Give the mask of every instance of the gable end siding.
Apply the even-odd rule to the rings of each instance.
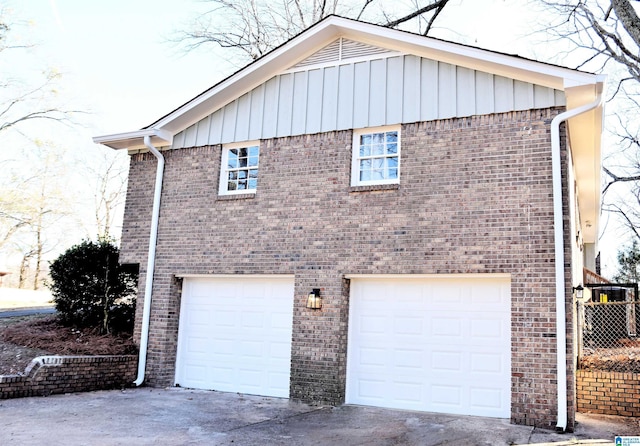
[[[560,91],[410,55],[360,61],[278,75],[176,135],[173,144],[173,149],[205,145],[219,144],[254,139],[264,139],[377,126],[545,108],[565,105],[564,93]]]

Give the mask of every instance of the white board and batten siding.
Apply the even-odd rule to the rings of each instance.
[[[183,387],[243,393],[276,397],[289,397],[294,283],[293,277],[274,276],[210,277],[184,277],[179,327],[175,383]]]
[[[564,93],[557,90],[411,55],[399,55],[395,53],[373,54],[366,56],[318,65],[301,64],[270,79],[175,136],[172,148],[190,147],[361,128],[531,109],[565,105]]]
[[[416,278],[410,276],[383,278],[351,277],[346,389],[346,403],[411,410],[505,418],[510,418],[511,386],[511,321],[510,278],[505,276],[471,275],[463,277],[451,276]]]

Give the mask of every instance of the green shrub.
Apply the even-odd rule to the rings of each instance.
[[[51,281],[48,285],[52,292],[56,309],[62,324],[79,328],[99,327],[101,333],[114,332],[132,333],[135,309],[135,301],[138,273],[119,264],[119,248],[110,240],[99,240],[98,242],[86,241],[70,248],[50,264]]]

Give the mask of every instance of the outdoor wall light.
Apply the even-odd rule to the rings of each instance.
[[[576,286],[578,287],[573,287],[573,291],[575,295],[576,299],[580,300],[583,298],[584,292],[584,287],[581,285]]]
[[[321,309],[322,307],[322,299],[320,296],[320,290],[319,288],[315,288],[309,293],[308,297],[306,307],[310,309]]]

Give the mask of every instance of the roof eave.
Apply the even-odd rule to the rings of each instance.
[[[173,141],[173,135],[165,130],[154,128],[114,134],[93,137],[93,142],[97,144],[102,144],[116,150],[125,149],[136,149],[145,148],[144,138],[148,136],[152,144],[156,146],[170,146]]]
[[[604,102],[601,105],[590,111],[570,119],[567,126],[576,184],[581,233],[585,243],[597,243],[599,232],[599,225],[601,209],[601,171],[602,167],[601,156],[604,110]],[[598,76],[598,81],[590,86],[566,88],[567,109],[572,109],[591,102],[595,101],[599,94],[604,94],[604,84],[606,77]]]

